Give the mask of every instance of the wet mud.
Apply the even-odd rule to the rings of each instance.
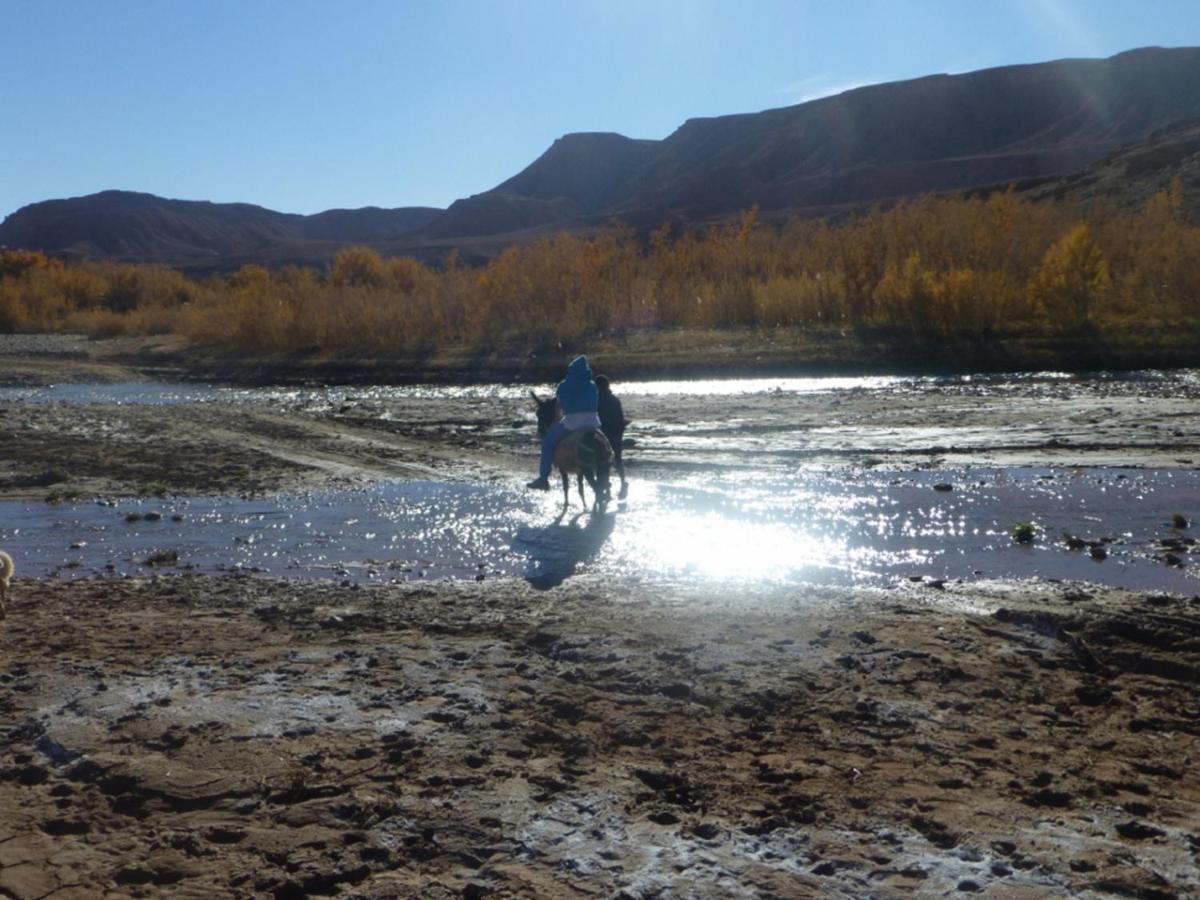
[[[0,894],[7,897],[188,896],[200,897],[721,896],[1194,896],[1200,889],[1200,788],[1197,777],[1200,606],[1191,600],[1060,585],[981,584],[848,595],[837,590],[776,591],[748,608],[719,593],[657,591],[641,585],[577,579],[550,593],[517,582],[342,588],[329,584],[183,576],[133,580],[23,581],[4,631],[0,676]]]
[[[230,389],[134,384],[93,384],[80,388],[19,385],[0,388],[0,498],[43,497],[49,488],[68,488],[88,494],[134,494],[152,484],[187,493],[253,493],[363,484],[390,477],[494,482],[528,473],[535,457],[535,420],[527,385],[413,388]],[[905,469],[984,467],[1093,467],[1200,468],[1200,375],[1180,371],[1075,377],[1055,374],[948,378],[768,379],[734,382],[657,383],[618,385],[633,423],[628,433],[630,470],[652,481],[714,473],[787,472],[800,468]]]

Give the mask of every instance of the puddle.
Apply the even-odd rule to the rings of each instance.
[[[94,573],[215,572],[241,571],[286,577],[339,579],[354,582],[521,577],[546,588],[582,571],[670,583],[792,583],[881,586],[911,578],[976,579],[1039,577],[1090,580],[1121,587],[1194,593],[1200,591],[1200,554],[1188,533],[1170,527],[1173,512],[1200,509],[1200,472],[1169,470],[1070,470],[979,468],[931,472],[767,472],[693,477],[670,483],[634,482],[630,502],[613,505],[604,517],[581,513],[578,506],[558,520],[560,496],[532,494],[517,484],[493,486],[427,482],[385,482],[363,490],[281,495],[252,500],[223,497],[149,499],[53,505],[35,502],[0,502],[0,544],[20,559],[23,575],[69,577]],[[1017,544],[1010,533],[1017,521],[1035,525],[1033,544]],[[1170,550],[1181,566],[1167,565],[1162,539],[1176,542]],[[1078,550],[1066,547],[1066,534],[1089,543]]]

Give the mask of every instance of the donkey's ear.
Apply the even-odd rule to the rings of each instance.
[[[535,403],[541,406],[541,401],[535,391],[531,389],[530,394]]]

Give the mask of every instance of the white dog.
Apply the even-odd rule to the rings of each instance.
[[[0,620],[6,617],[6,604],[7,596],[10,586],[10,581],[15,569],[14,563],[11,557],[6,553],[0,550]]]

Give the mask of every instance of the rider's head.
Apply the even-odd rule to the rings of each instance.
[[[594,381],[600,393],[609,393],[610,389],[609,380],[607,376],[601,374],[595,376]]]

